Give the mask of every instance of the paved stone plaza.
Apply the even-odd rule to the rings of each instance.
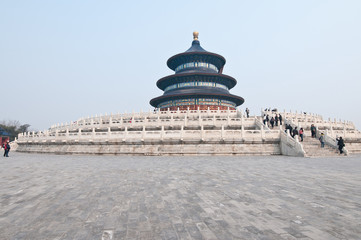
[[[309,158],[301,158],[277,156],[257,157],[145,157],[45,155],[11,153],[9,158],[0,158],[0,239],[59,239],[192,239],[361,239],[361,157]]]

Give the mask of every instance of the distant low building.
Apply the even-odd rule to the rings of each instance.
[[[2,144],[9,141],[10,139],[10,134],[4,130],[4,129],[0,127],[0,146],[2,146]]]

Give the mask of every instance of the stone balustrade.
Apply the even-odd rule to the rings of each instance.
[[[224,129],[224,133],[228,131],[225,127],[242,132],[241,135],[250,137],[253,133],[256,139],[261,131],[270,131],[267,125],[263,125],[261,116],[258,117],[254,116],[247,118],[239,111],[235,110],[188,110],[186,111],[167,111],[115,114],[78,119],[78,121],[67,124],[60,124],[52,126],[49,130],[38,132],[32,132],[19,134],[18,141],[28,141],[33,139],[38,141],[42,141],[55,138],[64,140],[67,138],[77,138],[105,136],[107,138],[115,138],[128,139],[124,136],[130,136],[137,135],[139,138],[139,132],[146,132],[140,135],[149,138],[153,137],[157,139],[159,134],[163,131],[163,135],[170,136],[172,132],[178,131],[178,134],[187,135],[187,131],[193,131],[195,136],[210,130],[217,138],[222,127]],[[355,129],[353,124],[349,122],[331,122],[325,121],[318,115],[299,113],[293,113],[283,112],[284,122],[290,124],[294,127],[303,127],[307,137],[309,127],[312,123],[320,130],[328,129],[328,135],[335,138],[339,136],[346,138],[361,138],[360,132]],[[276,112],[266,111],[262,110],[261,114],[273,114]],[[210,127],[213,129],[206,129]]]
[[[194,118],[209,118],[215,116],[218,118],[224,117],[235,118],[242,118],[243,114],[239,111],[230,109],[226,110],[209,110],[193,110],[179,111],[167,111],[145,112],[114,114],[106,115],[108,114],[93,117],[81,118],[79,120],[69,123],[64,123],[53,125],[50,130],[57,129],[76,128],[82,126],[106,124],[130,123],[135,122],[137,123],[142,122],[163,122],[178,121],[185,118],[189,119]]]
[[[290,156],[295,156],[304,157],[306,154],[303,148],[303,147],[298,140],[298,138],[293,138],[291,137],[289,132],[287,132],[281,131],[280,134],[281,141],[280,142],[281,152],[283,155]]]
[[[206,154],[269,155],[267,154],[280,154],[294,156],[306,156],[301,144],[284,132],[282,125],[271,130],[262,120],[262,114],[274,114],[274,112],[262,111],[260,116],[253,116],[246,118],[242,112],[234,110],[194,110],[180,111],[167,111],[114,114],[82,118],[75,122],[55,125],[44,131],[22,133],[18,135],[19,150],[25,152],[47,152],[60,153],[65,151],[70,153],[121,154],[195,154],[199,152]],[[347,139],[356,139],[361,140],[361,135],[350,122],[325,121],[318,115],[282,112],[283,122],[299,128],[304,127],[306,136],[310,134],[307,125],[315,124],[319,131],[324,131],[330,143],[334,145],[334,139],[340,135]],[[107,148],[97,148],[96,145],[107,146]],[[353,148],[357,149],[358,143],[355,142]],[[182,149],[179,153],[177,149]]]
[[[74,141],[97,140],[112,141],[110,140],[131,141],[165,141],[172,140],[189,141],[193,140],[214,141],[261,141],[267,139],[279,139],[280,130],[246,130],[242,127],[237,130],[231,130],[225,129],[222,125],[221,129],[205,130],[202,126],[201,129],[187,130],[183,128],[175,130],[164,130],[164,126],[159,130],[146,130],[144,126],[141,131],[133,130],[129,131],[127,127],[113,131],[109,127],[107,131],[94,128],[89,131],[84,131],[80,130],[72,132],[68,131],[64,132],[33,132],[19,136],[18,142],[31,142]]]

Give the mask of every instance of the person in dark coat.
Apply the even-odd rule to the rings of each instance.
[[[313,138],[317,137],[316,136],[316,128],[313,123],[311,126],[311,130],[310,128],[311,132],[312,139]]]
[[[298,136],[298,132],[297,127],[295,127],[292,132],[292,137],[294,138]]]
[[[291,137],[293,134],[293,129],[291,125],[290,124],[286,124],[285,128],[286,130],[285,131],[287,134],[287,129]]]
[[[282,124],[282,116],[283,115],[279,114],[279,120],[281,126]]]
[[[275,126],[279,126],[278,125],[279,118],[277,114],[276,113],[275,120]]]
[[[293,137],[293,128],[289,123],[289,131],[291,136]]]
[[[342,138],[343,137],[338,137],[340,138],[336,138],[339,151],[340,151],[340,154],[344,153],[343,152],[343,147],[345,146],[344,141]]]
[[[320,138],[319,136],[319,140],[321,143],[321,148],[324,148],[325,142],[325,137],[323,133],[322,132]]]
[[[10,150],[11,147],[10,146],[9,142],[7,142],[4,147],[4,151],[5,149],[4,153],[4,157],[9,157],[8,154]]]
[[[245,113],[246,111],[247,118],[249,118],[249,112],[250,112],[248,108],[246,108]]]
[[[270,123],[272,128],[273,129],[275,121],[273,117],[270,119]]]

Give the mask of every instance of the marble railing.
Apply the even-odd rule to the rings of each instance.
[[[283,131],[280,132],[281,153],[284,155],[291,156],[295,156],[304,157],[306,154],[304,150],[302,145],[298,140],[298,138],[293,138],[291,137],[289,132],[287,130],[287,133]]]
[[[270,117],[275,115],[276,113],[282,115],[283,119],[288,119],[292,121],[295,126],[297,126],[299,130],[301,127],[308,130],[313,123],[316,127],[320,128],[333,129],[331,128],[337,129],[356,130],[354,125],[353,122],[347,121],[340,121],[342,120],[337,121],[336,119],[332,120],[331,119],[325,120],[320,115],[305,113],[300,113],[294,112],[296,113],[286,112],[277,112],[267,111],[261,110],[262,116],[267,113]]]
[[[322,116],[320,115],[309,113],[299,112],[299,114],[296,110],[296,112],[287,112],[284,110],[283,112],[279,111],[271,111],[261,110],[261,113],[262,117],[265,113],[266,115],[268,114],[271,118],[271,116],[275,116],[275,114],[281,114],[283,118],[283,119],[288,118],[307,118],[317,120],[323,120]]]
[[[53,132],[36,132],[19,135],[18,140],[19,143],[24,142],[33,142],[60,141],[67,142],[65,141],[97,140],[112,141],[110,140],[133,141],[160,140],[160,141],[175,140],[192,140],[215,141],[252,141],[259,140],[259,141],[276,139],[276,140],[280,138],[280,130],[246,130],[242,127],[238,130],[226,130],[222,125],[221,129],[211,130],[204,130],[203,127],[199,130],[185,130],[182,126],[180,130],[164,130],[164,125],[159,131],[150,130],[145,130],[145,126],[141,131],[128,131],[127,127],[122,131],[113,131],[109,128],[105,131],[98,132],[94,127],[91,132],[84,132],[80,129],[76,132],[72,132],[66,131],[65,133]]]
[[[248,126],[254,124],[254,117],[250,118],[245,118],[239,111],[233,110],[190,110],[186,111],[168,111],[146,112],[115,114],[83,118],[70,123],[63,123],[51,126],[50,130],[56,130],[74,129],[88,127],[111,125],[138,126],[147,125],[145,126],[178,125],[182,125],[187,126],[187,124],[195,124],[200,125],[207,122],[213,121],[218,126],[223,125],[225,120],[230,123],[235,123],[240,126],[245,124]],[[242,121],[244,118],[244,123],[240,123]]]
[[[322,132],[324,135],[325,144],[333,148],[337,149],[338,147],[337,143],[336,138],[342,136],[345,140],[346,138],[351,139],[357,139],[361,138],[360,132],[356,130],[347,131],[347,130],[340,131],[336,131],[320,130],[316,127],[317,131],[316,132],[316,136],[317,140],[320,136]],[[292,120],[286,118],[285,122],[286,124],[290,124],[293,128],[297,126]],[[311,135],[312,134],[307,132],[309,131],[305,132],[305,136],[310,137]],[[346,155],[348,154],[348,150],[344,147],[343,149]],[[298,142],[298,136],[294,139]],[[338,132],[343,134],[337,135]]]
[[[242,112],[235,110],[188,110],[186,111],[169,111],[147,112],[114,114],[84,118],[70,123],[54,125],[49,129],[45,131],[22,133],[17,136],[19,141],[26,141],[37,140],[35,141],[59,140],[93,138],[129,139],[135,136],[141,139],[157,139],[161,136],[172,136],[177,135],[178,140],[186,137],[198,139],[199,136],[209,138],[226,138],[233,139],[236,134],[238,139],[240,136],[246,138],[274,138],[280,131],[278,127],[276,130],[270,130],[267,125],[263,125],[261,116],[253,116],[246,118]],[[308,132],[304,126],[314,124],[318,128],[325,129],[329,128],[328,136],[335,138],[340,135],[346,138],[361,138],[360,132],[355,129],[352,123],[348,122],[328,122],[323,120],[321,116],[317,115],[300,113],[289,113],[284,111],[281,115],[283,116],[283,122],[291,123],[295,127],[304,127],[306,136]],[[275,112],[267,111],[261,111],[262,114],[275,114]],[[210,126],[213,130],[208,130]],[[193,128],[197,130],[190,130]]]
[[[242,118],[243,114],[236,110],[232,110],[202,110],[168,111],[144,112],[115,114],[95,116],[85,118],[81,118],[76,121],[68,123],[61,123],[53,125],[50,129],[53,130],[57,129],[76,128],[80,126],[96,125],[103,124],[110,124],[140,122],[161,122],[178,121],[183,119],[202,118],[209,118],[215,116],[218,118]]]

